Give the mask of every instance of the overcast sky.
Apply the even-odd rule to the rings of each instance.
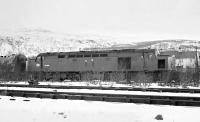
[[[140,40],[165,39],[171,39],[175,38],[186,39],[196,39],[200,40],[200,0],[0,0],[0,28],[3,29],[30,28],[39,28],[48,29],[65,33],[90,33],[104,35],[109,35],[115,37],[120,37],[126,39]]]

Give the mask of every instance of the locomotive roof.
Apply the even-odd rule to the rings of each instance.
[[[51,52],[41,53],[37,56],[45,56],[52,55],[67,54],[79,54],[79,53],[83,54],[90,53],[88,54],[95,53],[113,53],[128,52],[143,53],[155,53],[155,49],[122,49],[118,50],[102,50],[88,51],[79,51],[65,52]]]

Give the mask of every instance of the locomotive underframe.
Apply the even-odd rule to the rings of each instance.
[[[29,74],[29,78],[32,79],[38,80],[55,81],[65,81],[63,80],[70,81],[89,81],[93,80],[108,81],[120,82],[123,81],[127,83],[132,82],[130,81],[139,82],[151,82],[162,81],[167,82],[172,79],[171,76],[171,71],[112,71],[100,72],[90,71],[87,71],[83,72],[30,72]]]

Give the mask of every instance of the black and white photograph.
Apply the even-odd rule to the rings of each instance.
[[[200,0],[0,0],[0,122],[200,122],[200,11]]]

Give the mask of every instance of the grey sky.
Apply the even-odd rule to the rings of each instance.
[[[104,35],[110,35],[115,37],[121,37],[125,39],[148,40],[156,39],[177,38],[196,39],[200,40],[200,1],[198,0],[0,0],[0,27],[3,29],[28,28],[41,28],[53,30],[62,32],[67,33],[92,33]]]

